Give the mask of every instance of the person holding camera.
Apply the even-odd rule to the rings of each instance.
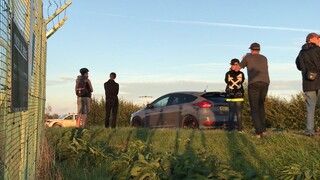
[[[315,132],[315,118],[314,120],[316,106],[320,99],[320,80],[319,76],[320,62],[320,35],[313,33],[309,33],[306,38],[306,43],[302,47],[297,58],[295,63],[298,70],[301,71],[302,77],[302,86],[306,99],[306,109],[307,113],[306,122],[306,128],[304,134],[308,136],[313,136]]]
[[[260,44],[255,42],[250,45],[249,50],[250,48],[250,53],[247,53],[243,58],[239,65],[240,68],[247,68],[248,82],[248,97],[250,106],[251,116],[255,130],[256,136],[259,140],[266,131],[265,112],[265,107],[264,105],[269,86],[270,82],[269,74],[268,69],[268,61],[265,56],[260,54]]]
[[[242,112],[241,114],[242,109],[242,105],[244,92],[243,83],[245,79],[244,73],[240,71],[239,67],[238,69],[239,63],[240,63],[238,59],[232,59],[230,64],[231,66],[230,70],[225,74],[225,82],[227,83],[226,90],[226,94],[227,100],[229,107],[228,131],[229,132],[231,132],[234,128],[234,120],[236,116],[237,122],[237,126],[239,134],[240,133],[242,133]]]

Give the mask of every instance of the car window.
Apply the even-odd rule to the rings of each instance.
[[[188,103],[194,101],[197,97],[192,95],[186,94],[172,94],[169,99],[168,105],[174,105]]]
[[[157,100],[153,103],[152,102],[153,107],[157,108],[166,106],[167,105],[169,100],[169,96],[166,96]]]
[[[66,114],[59,116],[59,119],[62,119],[68,115]]]
[[[72,120],[73,119],[73,115],[70,115],[65,118],[67,120]]]
[[[174,105],[182,103],[180,101],[182,100],[180,99],[178,94],[172,94],[169,99],[168,101],[168,105]]]
[[[181,98],[181,103],[188,103],[194,101],[196,98],[197,100],[197,97],[193,95],[186,94],[182,94],[180,98]]]

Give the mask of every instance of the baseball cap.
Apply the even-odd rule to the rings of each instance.
[[[236,63],[240,64],[239,63],[241,62],[237,59],[235,58],[231,60],[230,65],[234,65]]]
[[[260,44],[259,44],[255,42],[251,44],[249,48],[249,49],[254,50],[260,50]]]
[[[309,33],[306,38],[306,42],[307,42],[311,41],[309,40],[315,37],[320,38],[320,36],[316,33],[312,32],[314,33]]]

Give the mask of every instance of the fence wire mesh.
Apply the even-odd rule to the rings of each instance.
[[[0,95],[0,179],[36,179],[37,175],[37,168],[40,154],[39,152],[44,123],[45,99],[46,56],[46,30],[43,15],[43,4],[42,0],[0,0]],[[15,31],[21,34],[27,45],[27,73],[20,75],[21,71],[15,72],[16,66],[15,61],[13,50],[15,48],[21,51],[21,47],[15,47],[20,44],[14,44],[13,39],[17,36],[12,36]],[[24,90],[27,96],[22,99],[22,102],[26,102],[26,108],[13,108],[14,98],[14,89],[22,89],[15,84],[16,77],[25,78],[29,82]],[[15,97],[19,103],[21,99]]]

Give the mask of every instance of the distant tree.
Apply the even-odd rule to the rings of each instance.
[[[58,119],[59,117],[59,115],[55,113],[52,115],[52,119]]]
[[[45,109],[45,120],[44,118],[45,122],[47,119],[52,119],[52,114],[51,116],[52,108],[49,104]]]
[[[52,106],[49,105],[45,108],[46,114],[51,114],[52,112]]]
[[[45,109],[46,113],[45,111],[45,120],[50,119],[58,119],[59,117],[60,116],[56,113],[52,114],[52,106],[48,105]]]

